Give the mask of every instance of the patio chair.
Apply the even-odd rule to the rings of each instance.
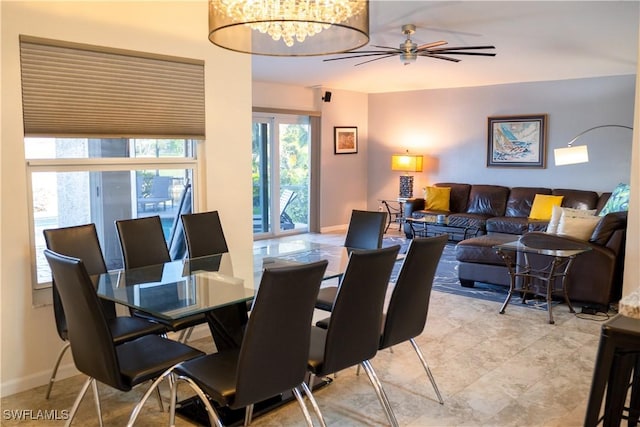
[[[138,197],[137,201],[140,209],[144,212],[149,204],[153,210],[158,210],[160,205],[162,205],[163,210],[166,210],[166,202],[174,202],[170,194],[170,188],[173,183],[173,177],[167,176],[156,176],[158,175],[152,177],[151,186],[149,193],[146,197],[143,197],[142,184],[143,181],[141,177],[138,178]]]
[[[293,221],[290,216],[286,212],[287,208],[297,195],[294,191],[286,189],[288,190],[283,190],[280,199],[280,224],[281,230],[286,230],[293,229],[295,226]]]

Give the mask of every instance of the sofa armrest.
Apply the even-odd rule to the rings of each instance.
[[[608,243],[617,230],[625,231],[627,224],[627,212],[613,212],[604,216],[598,223],[592,234],[590,241],[600,245],[608,245]]]
[[[425,209],[425,198],[414,198],[412,199],[406,199],[404,206],[404,218],[408,218],[412,217],[412,213],[416,211],[423,210]]]

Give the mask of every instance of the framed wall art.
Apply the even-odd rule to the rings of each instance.
[[[358,148],[357,127],[334,127],[334,154],[353,154],[358,152]]]
[[[545,168],[546,152],[546,114],[535,115],[488,117],[487,167],[512,167]]]

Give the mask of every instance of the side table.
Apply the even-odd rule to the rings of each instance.
[[[566,279],[573,261],[577,255],[590,250],[589,246],[576,244],[572,247],[564,249],[547,248],[527,245],[524,236],[518,240],[493,247],[502,258],[507,266],[510,278],[510,285],[508,294],[500,310],[500,314],[503,314],[514,293],[521,293],[524,304],[528,294],[546,297],[548,315],[550,324],[554,324],[552,309],[552,296],[561,294],[567,304],[571,313],[575,311],[569,299],[566,287]],[[529,256],[533,254],[548,257],[549,262],[539,267],[533,267]],[[518,254],[521,254],[522,263],[518,264]]]
[[[409,199],[405,198],[399,198],[395,199],[377,199],[385,208],[388,214],[387,219],[388,220],[387,225],[384,231],[386,233],[388,229],[392,223],[398,223],[399,226],[398,230],[401,231],[403,222],[404,210],[404,203]]]

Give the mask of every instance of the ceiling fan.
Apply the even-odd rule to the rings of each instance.
[[[402,26],[402,34],[406,35],[406,40],[396,48],[385,46],[372,45],[373,47],[385,50],[362,50],[345,52],[346,56],[336,58],[324,59],[325,62],[345,59],[369,57],[377,57],[372,59],[355,64],[356,66],[379,60],[388,58],[394,56],[398,56],[405,66],[415,61],[418,56],[427,57],[455,62],[459,62],[461,60],[444,55],[463,55],[486,56],[495,56],[497,53],[489,52],[471,52],[471,50],[490,49],[495,49],[495,47],[490,45],[482,46],[442,47],[448,43],[445,41],[439,41],[418,45],[411,40],[411,35],[415,33],[416,27],[412,24],[406,24]]]

